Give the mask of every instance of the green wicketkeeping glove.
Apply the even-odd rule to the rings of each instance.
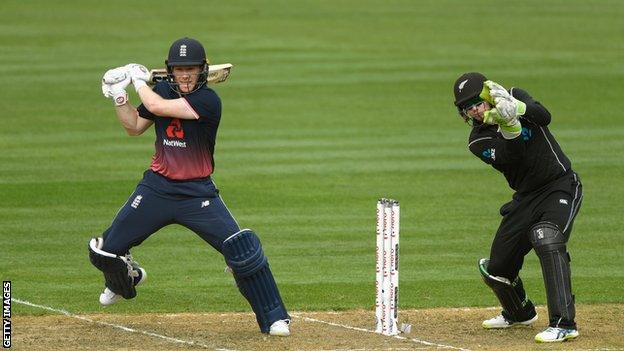
[[[487,84],[483,84],[483,88],[479,96],[480,98],[489,103],[492,107],[496,106],[496,104],[493,97],[490,94],[490,89]]]
[[[483,117],[483,123],[492,125],[499,124],[498,120],[499,121],[503,120],[503,119],[499,112],[497,108],[492,108],[484,112]]]
[[[506,139],[513,139],[519,136],[522,130],[522,126],[520,122],[517,118],[513,118],[509,120],[503,117],[500,113],[496,107],[484,112],[483,123],[490,124],[498,124],[500,128],[502,136]]]
[[[500,130],[501,128],[501,133],[505,139],[513,139],[517,137],[521,134],[522,129],[522,125],[518,119],[512,119],[514,120],[504,122],[504,123],[499,124]]]
[[[489,80],[484,82],[484,91],[481,93],[490,97],[502,117],[509,121],[520,116],[524,115],[526,111],[526,107],[525,103],[516,99],[503,87],[497,83]]]

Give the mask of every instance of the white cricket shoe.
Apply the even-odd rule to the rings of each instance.
[[[114,304],[120,300],[124,297],[121,295],[117,294],[106,287],[99,297],[99,301],[101,305],[105,306],[109,306]],[[139,267],[137,271],[138,272],[138,276],[134,278],[135,283],[134,284],[136,287],[145,281],[147,276],[146,271],[142,268]]]
[[[554,327],[549,327],[541,333],[538,333],[535,337],[535,341],[539,343],[561,342],[573,339],[579,336],[578,330],[574,329],[569,329]]]
[[[290,332],[289,328],[290,320],[284,319],[283,320],[279,320],[273,323],[270,327],[270,329],[269,334],[275,336],[289,336]]]
[[[107,287],[106,287],[99,297],[99,301],[101,305],[105,306],[109,306],[114,304],[124,297],[122,297],[122,295],[117,294],[112,291]]]
[[[509,328],[515,326],[528,326],[532,324],[538,320],[538,316],[537,313],[534,317],[526,321],[516,322],[508,320],[502,315],[499,315],[493,318],[483,321],[482,324],[483,328],[488,329],[500,329]]]

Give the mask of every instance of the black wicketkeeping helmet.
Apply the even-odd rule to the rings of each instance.
[[[483,74],[476,72],[469,72],[461,75],[454,83],[454,95],[455,99],[454,103],[462,117],[467,122],[469,118],[463,111],[468,104],[472,104],[475,99],[479,99],[479,96],[482,92],[484,83],[487,79]]]
[[[194,91],[202,87],[206,82],[208,74],[208,67],[209,63],[206,57],[204,48],[200,42],[191,38],[185,37],[174,42],[170,47],[168,57],[165,62],[169,76],[169,82],[173,89],[179,92],[179,88],[173,77],[173,67],[178,66],[202,66],[202,69],[198,78],[197,84],[192,91]]]

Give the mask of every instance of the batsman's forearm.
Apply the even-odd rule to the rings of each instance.
[[[138,112],[135,107],[128,102],[124,105],[115,107],[117,117],[124,128],[128,134],[134,136],[139,135],[137,125],[138,116]]]
[[[185,98],[181,97],[176,99],[165,99],[151,90],[148,86],[142,86],[137,91],[144,107],[150,112],[156,116],[173,118],[190,119],[198,119],[199,115],[194,111]]]
[[[163,102],[164,99],[153,91],[147,86],[143,86],[137,90],[137,92],[143,104],[147,109],[153,113],[157,110],[159,105]]]

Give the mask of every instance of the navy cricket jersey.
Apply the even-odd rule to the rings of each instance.
[[[216,92],[204,85],[203,87],[182,97],[195,113],[197,120],[192,120],[158,116],[151,113],[142,103],[137,109],[140,117],[154,121],[156,135],[155,148],[155,153],[152,158],[151,170],[171,180],[188,180],[209,177],[214,171],[214,152],[216,135],[221,116],[221,102]],[[179,94],[171,88],[167,82],[159,82],[152,90],[165,99],[174,99],[181,98]]]

